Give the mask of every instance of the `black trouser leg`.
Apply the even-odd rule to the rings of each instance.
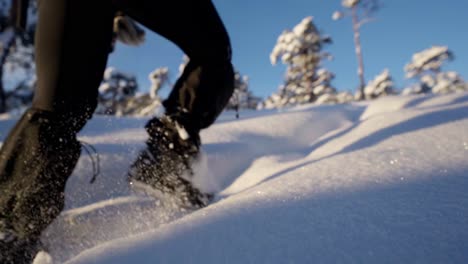
[[[63,126],[63,121],[52,112],[35,109],[28,109],[8,137],[0,152],[0,264],[30,263],[38,248],[38,244],[41,233],[58,215],[62,211],[64,204],[64,192],[67,179],[71,174],[80,155],[81,146],[75,137],[75,133],[67,126]]]
[[[113,14],[112,10],[101,1],[79,0],[40,0],[39,5],[39,18],[36,39],[36,49],[38,84],[32,108],[26,112],[7,138],[0,151],[0,263],[29,263],[34,256],[41,232],[54,220],[63,208],[66,181],[72,172],[80,155],[81,146],[76,139],[76,134],[84,125],[96,107],[97,91],[105,66],[110,46]]]
[[[168,115],[174,116],[187,128],[196,132],[211,125],[224,108],[232,94],[234,87],[234,74],[231,62],[231,49],[229,37],[223,24],[215,8],[210,0],[201,0],[197,1],[189,0],[159,1],[149,0],[114,0],[117,7],[136,20],[157,33],[172,41],[184,51],[190,60],[182,75],[176,83],[169,97],[164,103]]]
[[[112,19],[117,7],[158,33],[173,41],[191,58],[190,62],[165,104],[169,115],[178,116],[185,127],[195,131],[210,125],[223,109],[233,91],[233,75],[229,40],[225,30],[211,2],[207,0],[195,1],[176,1],[126,0],[105,1],[77,0],[40,0],[39,5],[39,19],[37,31],[36,48],[38,84],[32,108],[28,110],[11,133],[0,151],[0,232],[14,232],[14,240],[0,240],[0,262],[6,263],[26,249],[19,246],[22,242],[34,244],[42,231],[58,214],[63,206],[63,193],[66,181],[72,172],[80,154],[80,146],[76,139],[76,134],[91,116],[96,106],[98,89],[106,63],[112,36]],[[11,254],[5,253],[7,248]]]
[[[40,0],[39,5],[39,18],[36,36],[36,58],[38,81],[38,85],[32,107],[53,112],[63,115],[65,119],[72,121],[76,131],[80,130],[91,116],[97,105],[98,90],[106,65],[108,56],[111,46],[113,17],[115,12],[109,1],[101,0],[97,1],[85,0]]]
[[[165,103],[167,114],[179,116],[183,125],[196,131],[211,125],[227,103],[232,93],[234,75],[231,63],[231,50],[229,38],[215,8],[210,0],[194,1],[188,0],[180,1],[124,0],[99,1],[83,0],[42,0],[39,13],[42,18],[39,22],[36,42],[37,56],[38,86],[32,107],[61,113],[74,121],[77,130],[81,129],[92,114],[96,106],[98,89],[107,60],[112,34],[112,19],[116,9],[123,11],[152,30],[175,43],[189,56],[190,62]]]

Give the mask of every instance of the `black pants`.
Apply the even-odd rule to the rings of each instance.
[[[64,116],[79,131],[91,116],[97,105],[98,90],[111,48],[113,20],[116,11],[123,12],[150,29],[173,42],[184,51],[191,60],[164,104],[167,114],[180,116],[184,126],[195,131],[211,125],[227,103],[233,91],[234,76],[231,62],[231,50],[229,38],[223,24],[210,0],[47,0],[39,0],[39,18],[36,37],[36,43],[38,86],[33,103],[34,108],[52,111]]]

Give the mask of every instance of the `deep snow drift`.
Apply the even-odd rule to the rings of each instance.
[[[303,106],[280,111],[241,112],[240,120],[235,120],[233,113],[225,113],[216,124],[202,133],[205,155],[200,164],[196,182],[206,188],[219,191],[215,202],[206,208],[193,212],[180,212],[163,206],[153,199],[132,193],[125,179],[128,168],[146,138],[143,126],[145,119],[95,117],[80,135],[80,139],[95,146],[100,154],[102,172],[94,184],[89,184],[92,174],[90,157],[83,155],[67,186],[66,210],[42,236],[56,263],[311,263],[467,263],[468,257],[468,93],[440,96],[409,96],[389,97],[370,102],[329,106]],[[6,118],[0,122],[0,141],[13,124],[13,120]]]

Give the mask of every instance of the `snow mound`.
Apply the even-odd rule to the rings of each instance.
[[[44,243],[49,246],[51,255],[57,263],[296,263],[466,263],[468,259],[468,206],[468,93],[446,95],[392,96],[368,102],[328,106],[305,105],[291,109],[241,112],[241,119],[235,121],[234,114],[227,112],[211,127],[202,133],[204,159],[196,176],[198,182],[219,190],[215,200],[209,207],[193,212],[181,211],[165,207],[163,202],[134,194],[126,183],[126,172],[147,137],[143,130],[144,119],[96,117],[83,131],[79,138],[96,146],[101,156],[102,175],[90,186],[91,162],[84,154],[67,185],[66,209],[43,236]],[[13,124],[12,119],[0,120],[0,131],[7,131]]]

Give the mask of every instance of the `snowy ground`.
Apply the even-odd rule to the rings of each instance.
[[[217,123],[202,134],[206,162],[200,166],[199,183],[219,192],[213,205],[195,212],[180,212],[164,208],[151,198],[133,195],[125,182],[126,171],[145,141],[144,119],[95,117],[81,134],[80,139],[93,144],[101,155],[102,173],[94,184],[89,184],[92,175],[91,160],[84,154],[67,186],[67,209],[43,236],[56,263],[257,263],[468,263],[468,93],[440,96],[424,96],[390,97],[366,103],[330,106],[304,106],[281,111],[242,112],[240,120],[235,120],[232,113],[225,113]],[[0,140],[14,123],[11,119],[0,120]]]

